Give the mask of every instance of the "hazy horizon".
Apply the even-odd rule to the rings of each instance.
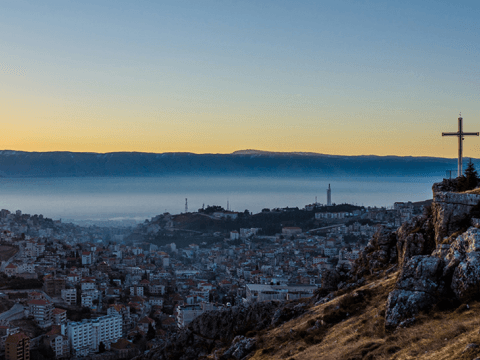
[[[395,201],[420,201],[430,199],[432,195],[431,187],[434,181],[441,181],[440,177],[427,176],[409,177],[353,177],[323,176],[300,178],[294,177],[196,176],[168,176],[164,177],[124,177],[42,178],[0,179],[2,185],[0,189],[1,207],[11,211],[20,210],[25,213],[40,214],[53,219],[64,218],[78,220],[94,219],[99,220],[106,220],[114,218],[135,219],[147,219],[167,211],[174,214],[183,213],[187,197],[190,211],[196,211],[204,205],[219,205],[226,208],[228,200],[231,209],[242,212],[246,209],[255,213],[264,208],[289,207],[300,207],[314,203],[316,195],[318,203],[326,203],[326,189],[331,183],[333,203],[349,203],[367,206],[392,206]]]

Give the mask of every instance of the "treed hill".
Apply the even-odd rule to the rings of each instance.
[[[0,176],[9,177],[46,177],[97,176],[151,176],[174,175],[194,175],[198,174],[211,175],[270,175],[301,176],[310,174],[323,175],[378,176],[386,175],[403,176],[411,175],[444,176],[446,170],[456,169],[456,159],[425,157],[365,156],[338,156],[310,153],[277,153],[252,151],[241,151],[230,154],[154,153],[124,152],[107,153],[53,152],[26,152],[5,150],[0,152]]]

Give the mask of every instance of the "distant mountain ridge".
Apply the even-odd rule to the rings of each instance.
[[[114,152],[110,153],[70,152],[31,152],[4,150],[0,152],[0,177],[51,177],[128,176],[205,175],[298,176],[310,175],[349,176],[409,176],[413,175],[434,176],[445,176],[445,172],[456,168],[456,159],[429,157],[376,156],[372,155],[353,156],[331,155],[306,152],[273,152],[254,150],[242,150],[229,154],[198,154],[185,152],[173,153]]]

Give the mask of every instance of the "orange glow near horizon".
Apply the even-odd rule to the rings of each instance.
[[[457,157],[457,142],[451,138],[442,138],[441,133],[456,131],[458,113],[462,110],[465,132],[480,132],[479,117],[480,111],[478,71],[478,4],[460,7],[446,2],[432,8],[421,3],[307,2],[266,1],[218,2],[132,2],[126,1],[49,3],[27,0],[7,2],[0,13],[2,56],[0,60],[0,116],[2,123],[1,149],[29,151],[117,152],[121,151],[154,152],[230,153],[237,150],[252,149],[276,152],[312,152],[337,155],[377,155]],[[480,138],[467,138],[464,143],[464,157],[480,158]]]
[[[441,137],[441,131],[455,131],[456,119],[441,122],[441,126],[428,119],[413,126],[414,121],[406,123],[398,116],[387,121],[377,118],[375,113],[353,116],[347,112],[327,114],[316,121],[315,114],[303,112],[297,120],[293,113],[271,117],[263,111],[258,116],[251,110],[242,109],[236,113],[227,111],[223,114],[202,112],[179,113],[172,109],[161,112],[145,109],[129,109],[121,103],[118,108],[63,103],[57,100],[31,98],[27,100],[9,99],[4,97],[0,102],[5,120],[3,127],[4,137],[1,145],[3,149],[23,151],[61,151],[106,153],[123,151],[154,152],[230,153],[237,150],[250,149],[279,152],[312,152],[336,155],[377,155],[456,157],[456,140]],[[464,141],[466,157],[480,157],[480,139],[469,138]],[[474,131],[475,124],[465,118],[465,131]]]

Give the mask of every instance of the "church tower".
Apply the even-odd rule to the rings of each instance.
[[[331,198],[331,192],[330,183],[327,190],[327,206],[331,206],[332,205]]]

